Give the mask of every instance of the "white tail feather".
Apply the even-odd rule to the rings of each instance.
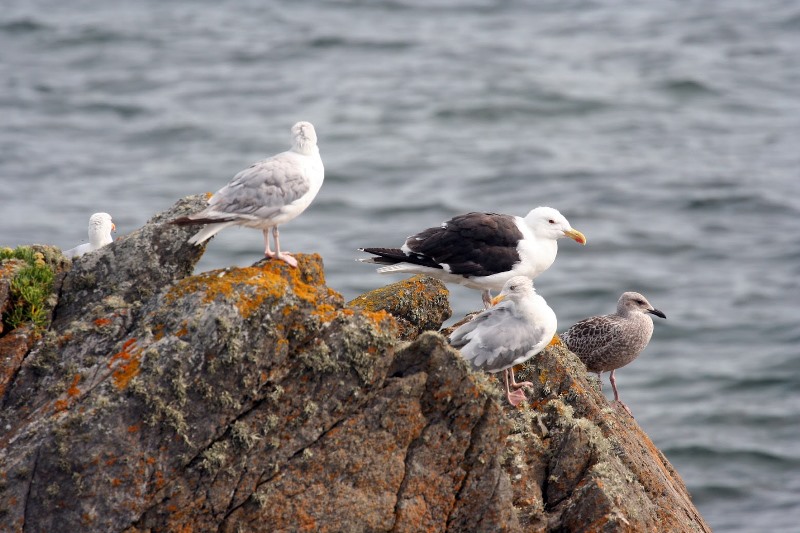
[[[391,265],[387,265],[377,269],[376,271],[381,274],[386,273],[400,272],[407,273],[425,273],[440,270],[429,267],[407,263],[398,263]]]
[[[216,223],[207,225],[188,240],[189,243],[199,245],[213,236],[220,231],[237,223],[233,221],[228,221],[230,222]]]

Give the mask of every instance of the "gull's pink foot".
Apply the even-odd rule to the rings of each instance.
[[[613,403],[616,403],[620,405],[632,418],[635,418],[632,413],[631,411],[626,404],[624,404],[621,400],[617,400]]]
[[[522,390],[517,389],[515,391],[507,393],[507,398],[510,404],[515,407],[519,405],[519,404],[527,399],[527,398]]]
[[[296,259],[288,252],[280,252],[279,254],[275,254],[275,258],[279,259],[285,262],[291,266],[297,269],[298,264]]]
[[[515,379],[513,368],[509,368],[506,372],[510,375],[510,386],[516,389],[519,389],[523,387],[533,388],[533,383],[528,381],[517,383]]]

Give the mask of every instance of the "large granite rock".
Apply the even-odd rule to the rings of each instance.
[[[276,261],[190,275],[203,249],[185,243],[193,230],[164,223],[201,207],[204,197],[186,198],[139,230],[75,261],[64,276],[51,324],[9,373],[0,394],[0,530],[5,531],[554,531],[708,531],[677,474],[629,415],[613,410],[589,381],[579,361],[561,346],[550,348],[518,374],[537,383],[529,404],[517,410],[504,403],[495,377],[472,372],[459,356],[435,330],[450,313],[440,285],[426,279],[399,283],[347,305],[325,284],[320,257],[300,254],[298,270]],[[428,312],[420,313],[419,301],[426,299]]]

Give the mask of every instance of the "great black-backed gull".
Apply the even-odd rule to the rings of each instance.
[[[495,306],[482,312],[450,334],[450,344],[460,350],[462,356],[470,362],[473,368],[493,373],[504,371],[505,384],[508,401],[515,406],[527,398],[521,388],[533,386],[530,382],[517,383],[514,377],[513,366],[524,362],[545,348],[552,340],[557,328],[556,315],[543,298],[536,293],[530,278],[516,275],[506,282]]]
[[[519,274],[533,279],[551,266],[557,254],[557,239],[569,237],[581,244],[586,244],[586,237],[574,228],[558,210],[548,207],[537,207],[523,217],[502,214],[473,212],[457,216],[437,226],[408,237],[401,248],[361,248],[360,250],[375,255],[360,261],[384,266],[378,269],[378,273],[420,273],[481,291],[485,308],[491,307],[491,290],[500,290],[506,281]]]
[[[116,227],[112,220],[112,217],[107,213],[99,212],[101,213],[95,213],[90,217],[88,229],[89,242],[70,249],[63,252],[64,256],[71,258],[79,257],[84,254],[98,249],[114,241],[110,233],[116,231]]]
[[[665,314],[652,306],[644,296],[636,292],[624,292],[618,300],[616,314],[595,316],[582,320],[571,327],[564,333],[559,335],[562,342],[583,361],[589,371],[597,373],[599,379],[603,371],[610,371],[610,378],[615,400],[630,414],[630,410],[620,399],[615,380],[615,370],[625,366],[635,360],[651,339],[654,327],[651,315],[666,318]]]
[[[317,137],[313,125],[308,122],[298,122],[291,129],[293,143],[290,150],[258,162],[235,175],[231,182],[217,192],[209,199],[207,208],[195,214],[176,219],[170,222],[181,225],[192,224],[208,224],[194,236],[188,241],[198,245],[229,226],[239,225],[263,230],[266,257],[281,259],[295,268],[298,262],[287,252],[282,252],[280,247],[278,226],[295,218],[309,206],[321,188],[324,178],[324,169],[317,144]],[[269,237],[270,228],[275,242],[275,251],[271,251]]]

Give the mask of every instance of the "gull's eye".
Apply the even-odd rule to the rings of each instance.
[[[551,224],[555,224],[555,220],[551,219],[550,218],[548,222]]]

